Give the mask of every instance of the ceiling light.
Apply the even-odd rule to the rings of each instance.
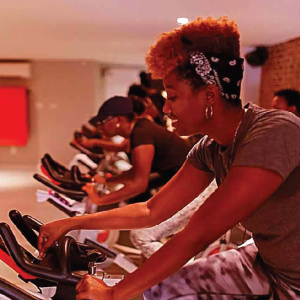
[[[189,21],[189,19],[185,17],[179,17],[181,18],[177,18],[177,24],[180,25],[184,25],[188,23]]]

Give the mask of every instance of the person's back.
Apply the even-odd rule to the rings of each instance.
[[[283,111],[270,111],[253,105],[253,117],[252,121],[254,125],[246,135],[240,147],[248,147],[245,145],[254,139],[266,141],[257,145],[256,149],[264,147],[265,157],[255,157],[255,152],[250,156],[250,152],[248,152],[252,164],[264,161],[265,167],[276,169],[285,180],[284,182],[254,214],[245,219],[242,223],[248,230],[252,231],[255,243],[264,261],[269,267],[269,271],[278,273],[291,283],[299,285],[300,273],[299,261],[300,257],[300,187],[298,183],[300,176],[300,148],[294,145],[299,145],[300,141],[300,120],[295,116]],[[247,156],[239,157],[237,152],[237,158],[236,165],[241,164]],[[270,127],[264,134],[269,136],[264,138],[261,129]],[[276,150],[270,152],[271,147]]]

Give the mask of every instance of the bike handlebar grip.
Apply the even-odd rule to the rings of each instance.
[[[31,262],[28,261],[23,252],[21,247],[18,243],[9,225],[5,223],[0,223],[0,234],[10,255],[17,265],[23,270],[35,276],[37,275],[31,272],[32,270]],[[45,267],[39,266],[33,266],[36,268],[42,268],[43,270],[47,270],[47,272],[51,271],[51,269]]]
[[[0,223],[0,234],[10,255],[14,261],[17,265],[19,267],[24,271],[34,276],[57,282],[65,283],[70,284],[76,284],[80,281],[80,277],[69,273],[69,274],[64,273],[59,270],[53,270],[52,268],[43,266],[41,265],[35,264],[26,257],[23,252],[21,247],[18,243],[8,224],[4,223]],[[63,243],[60,247],[64,247]],[[71,249],[68,246],[67,249]]]
[[[70,171],[64,166],[60,164],[51,157],[50,154],[46,153],[43,158],[44,159],[45,159],[52,165],[54,165],[58,168],[63,171],[68,171],[66,172]]]
[[[26,239],[33,247],[37,249],[38,241],[38,237],[31,227],[26,223],[19,211],[15,210],[12,210],[9,212],[9,216],[11,220]]]
[[[18,287],[5,280],[2,278],[0,278],[0,294],[1,294],[9,298],[9,299],[18,300],[38,300],[41,298],[38,298],[33,295],[32,295]]]
[[[91,179],[86,177],[83,177],[80,171],[78,166],[74,165],[73,167],[72,165],[71,171],[71,175],[74,181],[79,184],[85,184],[91,181]]]
[[[47,179],[42,176],[38,174],[34,174],[33,177],[35,179],[41,183],[54,190],[57,192],[65,195],[72,199],[77,200],[84,198],[86,195],[87,197],[87,193],[83,191],[78,191],[68,190],[60,187],[56,185]]]
[[[27,215],[23,216],[24,221],[34,230],[38,231],[39,232],[41,227],[43,226],[43,223],[42,223],[31,216],[30,215]]]
[[[70,145],[74,148],[78,150],[82,153],[85,154],[90,157],[93,158],[102,160],[104,157],[104,155],[102,154],[97,154],[90,151],[82,146],[78,144],[76,144],[72,142],[70,142]]]

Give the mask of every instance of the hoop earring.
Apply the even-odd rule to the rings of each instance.
[[[206,106],[205,112],[205,116],[208,120],[209,119],[213,116],[213,107],[211,106]]]
[[[119,128],[120,127],[120,123],[117,123],[116,126],[116,128]]]

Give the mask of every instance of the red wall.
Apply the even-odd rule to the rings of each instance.
[[[27,87],[0,87],[0,146],[24,146],[27,144],[28,136],[28,110]]]

